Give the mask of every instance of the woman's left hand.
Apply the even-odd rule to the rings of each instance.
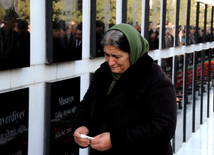
[[[101,151],[105,151],[111,149],[109,148],[113,148],[112,147],[110,136],[110,133],[108,132],[104,132],[106,133],[103,133],[94,137],[96,139],[92,139],[91,142],[91,147],[96,150]]]

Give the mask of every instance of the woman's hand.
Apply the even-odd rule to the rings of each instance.
[[[90,144],[90,140],[86,139],[84,139],[80,138],[80,136],[81,134],[88,135],[89,131],[87,127],[83,126],[82,126],[78,128],[77,128],[74,133],[73,135],[74,137],[75,142],[82,147],[86,147]]]
[[[110,133],[108,132],[104,132],[106,133],[103,133],[94,137],[96,139],[92,139],[91,142],[91,147],[96,150],[101,151],[105,151],[111,149],[109,148],[113,148],[112,147],[110,136]]]

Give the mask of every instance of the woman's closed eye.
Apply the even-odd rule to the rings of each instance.
[[[105,55],[109,57],[109,53],[108,55],[105,51],[104,53]]]

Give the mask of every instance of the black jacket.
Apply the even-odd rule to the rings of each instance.
[[[88,127],[90,136],[95,136],[104,132],[110,132],[111,137],[112,149],[104,152],[99,152],[92,149],[91,154],[130,155],[140,154],[149,155],[172,155],[172,149],[170,143],[170,141],[174,134],[176,125],[176,104],[174,88],[169,78],[165,74],[163,70],[156,64],[153,61],[146,53],[131,67],[124,73],[114,87],[110,94],[107,97],[108,90],[112,80],[111,70],[105,61],[95,73],[89,88],[75,114],[73,125],[73,130],[81,126],[85,126]]]

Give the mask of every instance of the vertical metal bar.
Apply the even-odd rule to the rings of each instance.
[[[90,58],[95,58],[96,56],[96,0],[91,0],[91,25],[90,32],[91,30],[90,35],[91,33],[90,38]]]
[[[176,18],[175,23],[175,32],[174,36],[175,34],[175,38],[174,41],[175,39],[175,44],[174,44],[176,48],[178,45],[178,41],[179,27],[179,19],[180,5],[180,0],[177,0],[176,3],[176,13],[175,17],[176,15],[175,20]]]
[[[208,104],[207,109],[207,118],[209,118],[209,113],[210,115],[209,111],[210,112],[209,110],[210,106],[209,101],[210,103],[210,78],[211,64],[211,49],[207,49],[209,50],[208,56],[209,54],[208,61],[208,85],[207,100],[207,106]]]
[[[210,42],[213,41],[213,16],[214,10],[214,6],[212,6],[211,17],[211,33]]]
[[[173,71],[174,77],[173,75],[174,84],[173,82],[175,90],[176,92],[176,83],[177,69],[177,57],[175,54],[174,59],[174,66]],[[172,146],[173,144],[172,148],[173,146],[173,153],[175,153],[175,133],[172,140]]]
[[[45,111],[44,126],[44,134],[45,132],[44,145],[45,145],[44,148],[44,152],[43,152],[44,154],[42,155],[50,155],[50,136],[51,138],[50,134],[51,134],[50,130],[50,126],[51,112],[50,114],[51,106],[51,83],[46,83],[45,88],[46,86],[45,97]]]
[[[184,36],[186,36],[185,43],[185,45],[190,45],[189,40],[189,34],[190,20],[190,14],[191,4],[191,0],[188,0],[187,3],[187,15],[186,19],[187,17],[186,22],[186,33],[185,31],[186,35]]]
[[[123,0],[122,3],[122,23],[127,23],[127,0]]]
[[[203,96],[204,88],[203,84],[204,80],[203,81],[204,75],[204,62],[205,52],[206,51],[202,50],[201,65],[201,99],[200,97],[201,101],[200,99],[201,105],[201,113],[200,120],[200,124],[203,124],[203,103],[204,105],[203,100]]]
[[[53,4],[52,0],[46,0],[46,24],[45,22],[46,28],[46,64],[50,64],[53,63]]]
[[[164,71],[164,65],[165,63],[164,64],[165,60],[164,62],[165,58],[161,58],[161,67]]]
[[[144,29],[144,37],[147,41],[149,37],[148,24],[149,26],[149,17],[150,5],[149,4],[150,0],[145,0],[145,14]]]
[[[193,118],[192,116],[193,120],[192,132],[195,132],[195,117],[196,111],[195,113],[196,104],[195,106],[196,102],[196,95],[195,97],[196,89],[196,78],[197,64],[196,66],[197,58],[197,54],[195,50],[194,54],[193,69],[193,82],[192,80],[193,84],[192,83],[193,87],[193,90],[192,88],[193,94],[192,92],[193,96]]]
[[[207,16],[207,4],[205,4],[205,8],[204,19],[204,30],[203,39],[203,43],[205,43],[207,41],[206,36],[206,30]]]
[[[161,30],[162,34],[160,38],[161,38],[161,47],[162,49],[166,48],[165,41],[165,30],[166,16],[166,0],[162,0],[162,17],[161,15],[162,19],[162,22],[161,27],[162,25]]]
[[[183,94],[184,106],[183,121],[183,134],[184,132],[183,137],[183,142],[186,142],[186,125],[187,127],[186,122],[186,116],[187,100],[187,76],[188,60],[188,53],[185,53],[184,58],[184,70],[183,74],[184,72],[183,79],[184,79],[183,86]]]
[[[196,44],[199,43],[198,36],[199,38],[198,29],[199,23],[198,25],[199,21],[199,16],[200,6],[200,2],[197,2],[197,6],[196,17],[196,37],[195,35],[196,39],[195,37]]]

